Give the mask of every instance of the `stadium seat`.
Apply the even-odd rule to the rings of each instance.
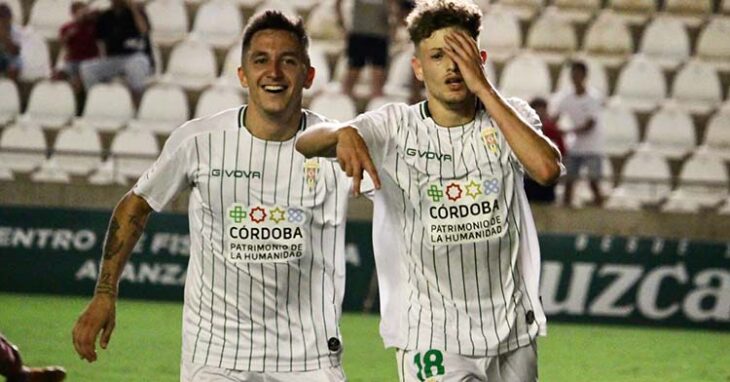
[[[356,108],[354,102],[348,97],[338,93],[325,92],[316,96],[311,102],[308,109],[323,115],[328,118],[343,122],[353,119],[357,114]]]
[[[91,0],[87,3],[89,4],[89,8],[94,11],[102,11],[111,7],[111,0]]]
[[[317,1],[318,0],[289,0],[289,3],[298,11],[305,11],[310,10],[316,5]]]
[[[502,8],[508,12],[514,14],[520,21],[528,21],[533,19],[540,11],[543,7],[545,2],[544,0],[497,0],[495,5],[498,4],[500,8]]]
[[[240,106],[244,104],[244,99],[239,91],[228,88],[214,86],[204,91],[198,101],[195,112],[195,118],[199,118],[217,113],[226,109]]]
[[[635,55],[621,71],[618,78],[614,97],[618,98],[634,111],[645,112],[653,111],[664,99],[667,93],[666,85],[664,76],[659,66],[642,55]]]
[[[551,91],[551,82],[547,64],[537,56],[528,52],[524,52],[507,63],[502,71],[499,83],[502,93],[508,96],[513,96],[528,100],[538,96],[547,98]]]
[[[183,2],[178,0],[155,0],[148,2],[145,6],[146,12],[148,16],[151,28],[151,38],[153,42],[162,46],[171,46],[178,42],[183,40],[187,35],[189,27],[187,11]]]
[[[76,125],[62,129],[56,138],[51,158],[55,161],[58,168],[72,175],[86,175],[100,164],[102,151],[100,138],[98,132],[93,128],[80,123]]]
[[[235,3],[231,0],[212,0],[203,3],[197,11],[192,31],[200,40],[216,48],[227,48],[231,46],[240,39],[244,21]]]
[[[217,66],[215,57],[213,51],[209,45],[198,40],[190,38],[175,45],[170,56],[166,72],[163,76],[162,81],[168,83],[181,85],[184,89],[198,91],[209,85],[215,81],[217,73]]]
[[[109,185],[113,184],[124,185],[128,184],[125,176],[115,171],[114,162],[112,159],[108,159],[99,165],[87,179],[90,184],[97,185]]]
[[[47,43],[43,37],[28,27],[23,32],[21,47],[21,59],[23,63],[20,75],[20,79],[25,82],[33,82],[42,79],[49,78],[51,73],[51,61],[49,48]]]
[[[594,57],[602,62],[605,66],[613,68],[622,65],[632,53],[634,48],[632,38],[629,30],[624,21],[613,12],[609,11],[602,11],[598,17],[588,28],[583,41],[583,48],[586,54]]]
[[[657,4],[657,0],[608,0],[608,8],[616,12],[617,15],[628,24],[633,25],[643,25],[656,12]]]
[[[313,45],[319,45],[328,54],[336,54],[343,51],[345,47],[345,41],[342,30],[337,23],[337,18],[333,3],[329,1],[323,1],[314,7],[308,15],[306,23],[306,27]]]
[[[33,123],[46,128],[57,129],[66,125],[75,117],[76,111],[76,98],[70,85],[65,81],[44,80],[35,84],[30,94],[26,111],[22,117],[29,120]]]
[[[572,23],[577,23],[582,24],[588,22],[601,7],[601,0],[554,0],[553,5],[555,6],[560,17]]]
[[[623,167],[618,185],[611,194],[607,203],[608,208],[620,208],[626,206],[653,204],[657,204],[667,197],[671,190],[671,174],[669,164],[665,158],[655,153],[644,151],[638,151],[627,160]]]
[[[71,21],[70,0],[36,0],[31,8],[29,18],[27,25],[33,28],[34,31],[39,34],[47,40],[54,41],[58,39],[61,26],[67,22]]]
[[[312,44],[309,49],[310,63],[313,68],[315,68],[315,75],[313,83],[309,89],[304,89],[304,97],[311,97],[324,90],[331,80],[331,72],[326,55],[326,49],[319,44]]]
[[[141,100],[136,119],[129,122],[129,126],[148,130],[158,134],[168,134],[188,119],[190,114],[188,104],[187,97],[184,91],[178,86],[167,84],[157,84],[147,89],[144,94]]]
[[[115,131],[126,125],[134,116],[134,108],[130,91],[127,87],[119,83],[100,83],[93,86],[88,92],[83,113],[79,122],[92,126],[98,130],[103,131]]]
[[[20,112],[20,98],[18,89],[15,82],[6,78],[0,78],[0,99],[3,99],[0,103],[0,127],[6,125],[16,119]]]
[[[730,162],[730,110],[721,110],[712,116],[708,123],[705,131],[705,135],[702,146],[698,150],[720,157],[729,162]]]
[[[385,94],[394,96],[405,97],[407,98],[410,94],[412,81],[415,81],[411,65],[411,59],[414,54],[414,49],[410,45],[407,49],[399,53],[394,57],[391,58],[384,90]],[[486,63],[490,63],[489,59]]]
[[[664,11],[673,18],[681,22],[689,27],[698,27],[712,12],[712,0],[665,0]]]
[[[593,57],[587,56],[577,56],[573,58],[584,63],[588,66],[588,72],[587,85],[597,90],[601,96],[605,98],[609,93],[608,77],[604,66],[601,61]],[[562,66],[558,79],[556,91],[557,93],[573,90],[573,84],[570,77],[570,66],[571,62],[566,62],[566,64]]]
[[[372,98],[368,103],[366,107],[366,111],[372,111],[376,110],[385,105],[391,103],[407,103],[408,101],[407,97],[402,97],[387,95],[389,96],[383,96]]]
[[[0,161],[10,169],[16,172],[27,172],[31,171],[41,164],[46,158],[47,144],[42,130],[38,126],[26,123],[18,123],[5,128],[0,137]]]
[[[718,16],[711,19],[700,33],[696,49],[696,57],[714,66],[717,70],[726,71],[730,71],[730,44],[728,44],[727,38],[730,34],[730,17],[724,16],[722,17]]]
[[[718,214],[723,215],[730,215],[730,197],[729,197],[724,201],[723,201],[717,211]]]
[[[7,167],[4,163],[0,163],[0,181],[13,181],[15,178],[11,169]]]
[[[641,148],[652,151],[671,159],[679,159],[693,151],[696,145],[696,134],[692,119],[690,115],[675,103],[671,102],[666,102],[662,108],[651,116],[646,131],[646,136]]]
[[[70,179],[69,174],[59,167],[59,166],[55,159],[51,158],[44,161],[36,171],[31,174],[30,178],[33,182],[54,183],[70,183]]]
[[[688,59],[690,52],[690,44],[689,37],[683,24],[679,21],[675,19],[667,17],[656,17],[644,30],[640,45],[639,51],[647,57],[660,65],[663,69],[670,70],[674,70],[681,63]]]
[[[270,9],[273,10],[278,10],[285,14],[296,16],[299,15],[297,9],[293,4],[288,1],[284,0],[264,0],[257,5],[254,14],[256,14]]]
[[[116,171],[125,177],[136,178],[143,174],[151,165],[155,160],[159,153],[158,144],[152,132],[140,129],[132,129],[128,128],[118,132],[114,137],[111,144],[110,152]]]
[[[709,112],[720,104],[722,100],[722,92],[720,80],[718,74],[712,66],[697,59],[692,59],[678,73],[674,79],[672,87],[672,98],[692,113],[701,114],[705,114]]]
[[[685,161],[680,172],[677,187],[670,195],[666,203],[662,207],[663,212],[693,212],[703,208],[718,206],[728,195],[728,176],[726,167],[721,158],[704,153],[697,153]]]
[[[222,70],[219,77],[215,82],[215,86],[227,87],[239,91],[244,91],[240,83],[237,73],[237,69],[241,64],[241,44],[234,44],[228,51],[225,58]]]
[[[623,156],[634,150],[637,146],[640,138],[639,125],[635,114],[623,104],[614,100],[607,103],[606,107],[602,110],[598,118],[597,123],[602,128],[604,140],[603,144],[604,154],[611,156]]]
[[[527,48],[531,49],[545,61],[549,64],[558,64],[564,61],[567,56],[577,49],[577,39],[572,25],[566,20],[562,18],[554,11],[546,10],[537,20],[533,21],[528,32],[526,44]]]
[[[5,3],[10,9],[13,16],[13,24],[18,25],[16,26],[21,26],[25,24],[25,14],[20,0],[0,0],[0,3]]]
[[[500,63],[505,61],[518,53],[522,44],[522,33],[516,16],[495,6],[491,11],[485,14],[482,19],[482,30],[480,36],[480,46],[488,52],[488,60],[496,61]]]

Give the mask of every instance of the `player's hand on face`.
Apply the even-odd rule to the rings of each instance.
[[[370,156],[369,151],[365,142],[357,130],[351,127],[347,127],[338,131],[338,141],[336,149],[336,153],[337,159],[342,169],[348,176],[353,178],[353,195],[358,196],[360,192],[360,186],[363,175],[363,171],[367,171],[371,178],[376,189],[380,189],[380,181],[377,172]]]
[[[460,30],[453,30],[444,37],[446,45],[445,52],[457,65],[466,85],[471,92],[475,93],[487,84],[486,72],[484,62],[480,51],[474,38],[473,38],[465,32]]]
[[[96,340],[101,332],[100,346],[105,350],[107,347],[115,326],[115,314],[116,302],[114,297],[103,294],[96,294],[84,311],[77,320],[72,332],[74,348],[81,358],[93,363],[97,359],[96,348]]]

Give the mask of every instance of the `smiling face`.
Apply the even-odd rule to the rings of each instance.
[[[419,42],[416,48],[416,54],[412,60],[412,67],[417,78],[424,82],[428,95],[429,102],[438,102],[450,109],[449,105],[459,105],[472,100],[473,95],[468,89],[455,62],[445,53],[446,45],[444,37],[449,33],[457,29],[453,27],[447,27],[435,31],[427,38]]]
[[[257,32],[252,38],[249,46],[243,57],[242,66],[238,68],[238,73],[241,84],[249,90],[249,107],[257,108],[261,113],[277,118],[285,117],[291,113],[300,113],[303,88],[310,88],[314,75],[314,69],[310,67],[303,48],[293,33],[283,30],[265,29]]]

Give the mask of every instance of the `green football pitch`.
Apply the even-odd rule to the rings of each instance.
[[[88,301],[84,298],[56,297],[0,293],[0,331],[20,346],[27,363],[36,365],[59,364],[67,367],[69,381],[135,382],[139,381],[172,382],[178,380],[182,304],[121,300],[117,307],[117,325],[108,350],[99,350],[99,360],[92,364],[81,361],[73,350],[70,333],[75,319]],[[684,381],[698,382],[703,381],[730,382],[730,333],[722,332],[674,330],[604,326],[573,325],[552,323],[547,337],[539,339],[540,381]],[[345,314],[342,320],[342,330],[345,343],[344,364],[349,381],[397,381],[394,351],[384,349],[378,334],[378,317],[373,315]]]

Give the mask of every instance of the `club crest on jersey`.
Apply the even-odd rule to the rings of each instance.
[[[320,166],[319,162],[317,158],[306,159],[303,166],[304,168],[304,175],[305,181],[310,192],[315,189],[317,178],[319,172]]]
[[[499,143],[497,134],[497,130],[494,128],[485,128],[481,133],[484,145],[486,146],[488,150],[496,154],[500,151]]]

